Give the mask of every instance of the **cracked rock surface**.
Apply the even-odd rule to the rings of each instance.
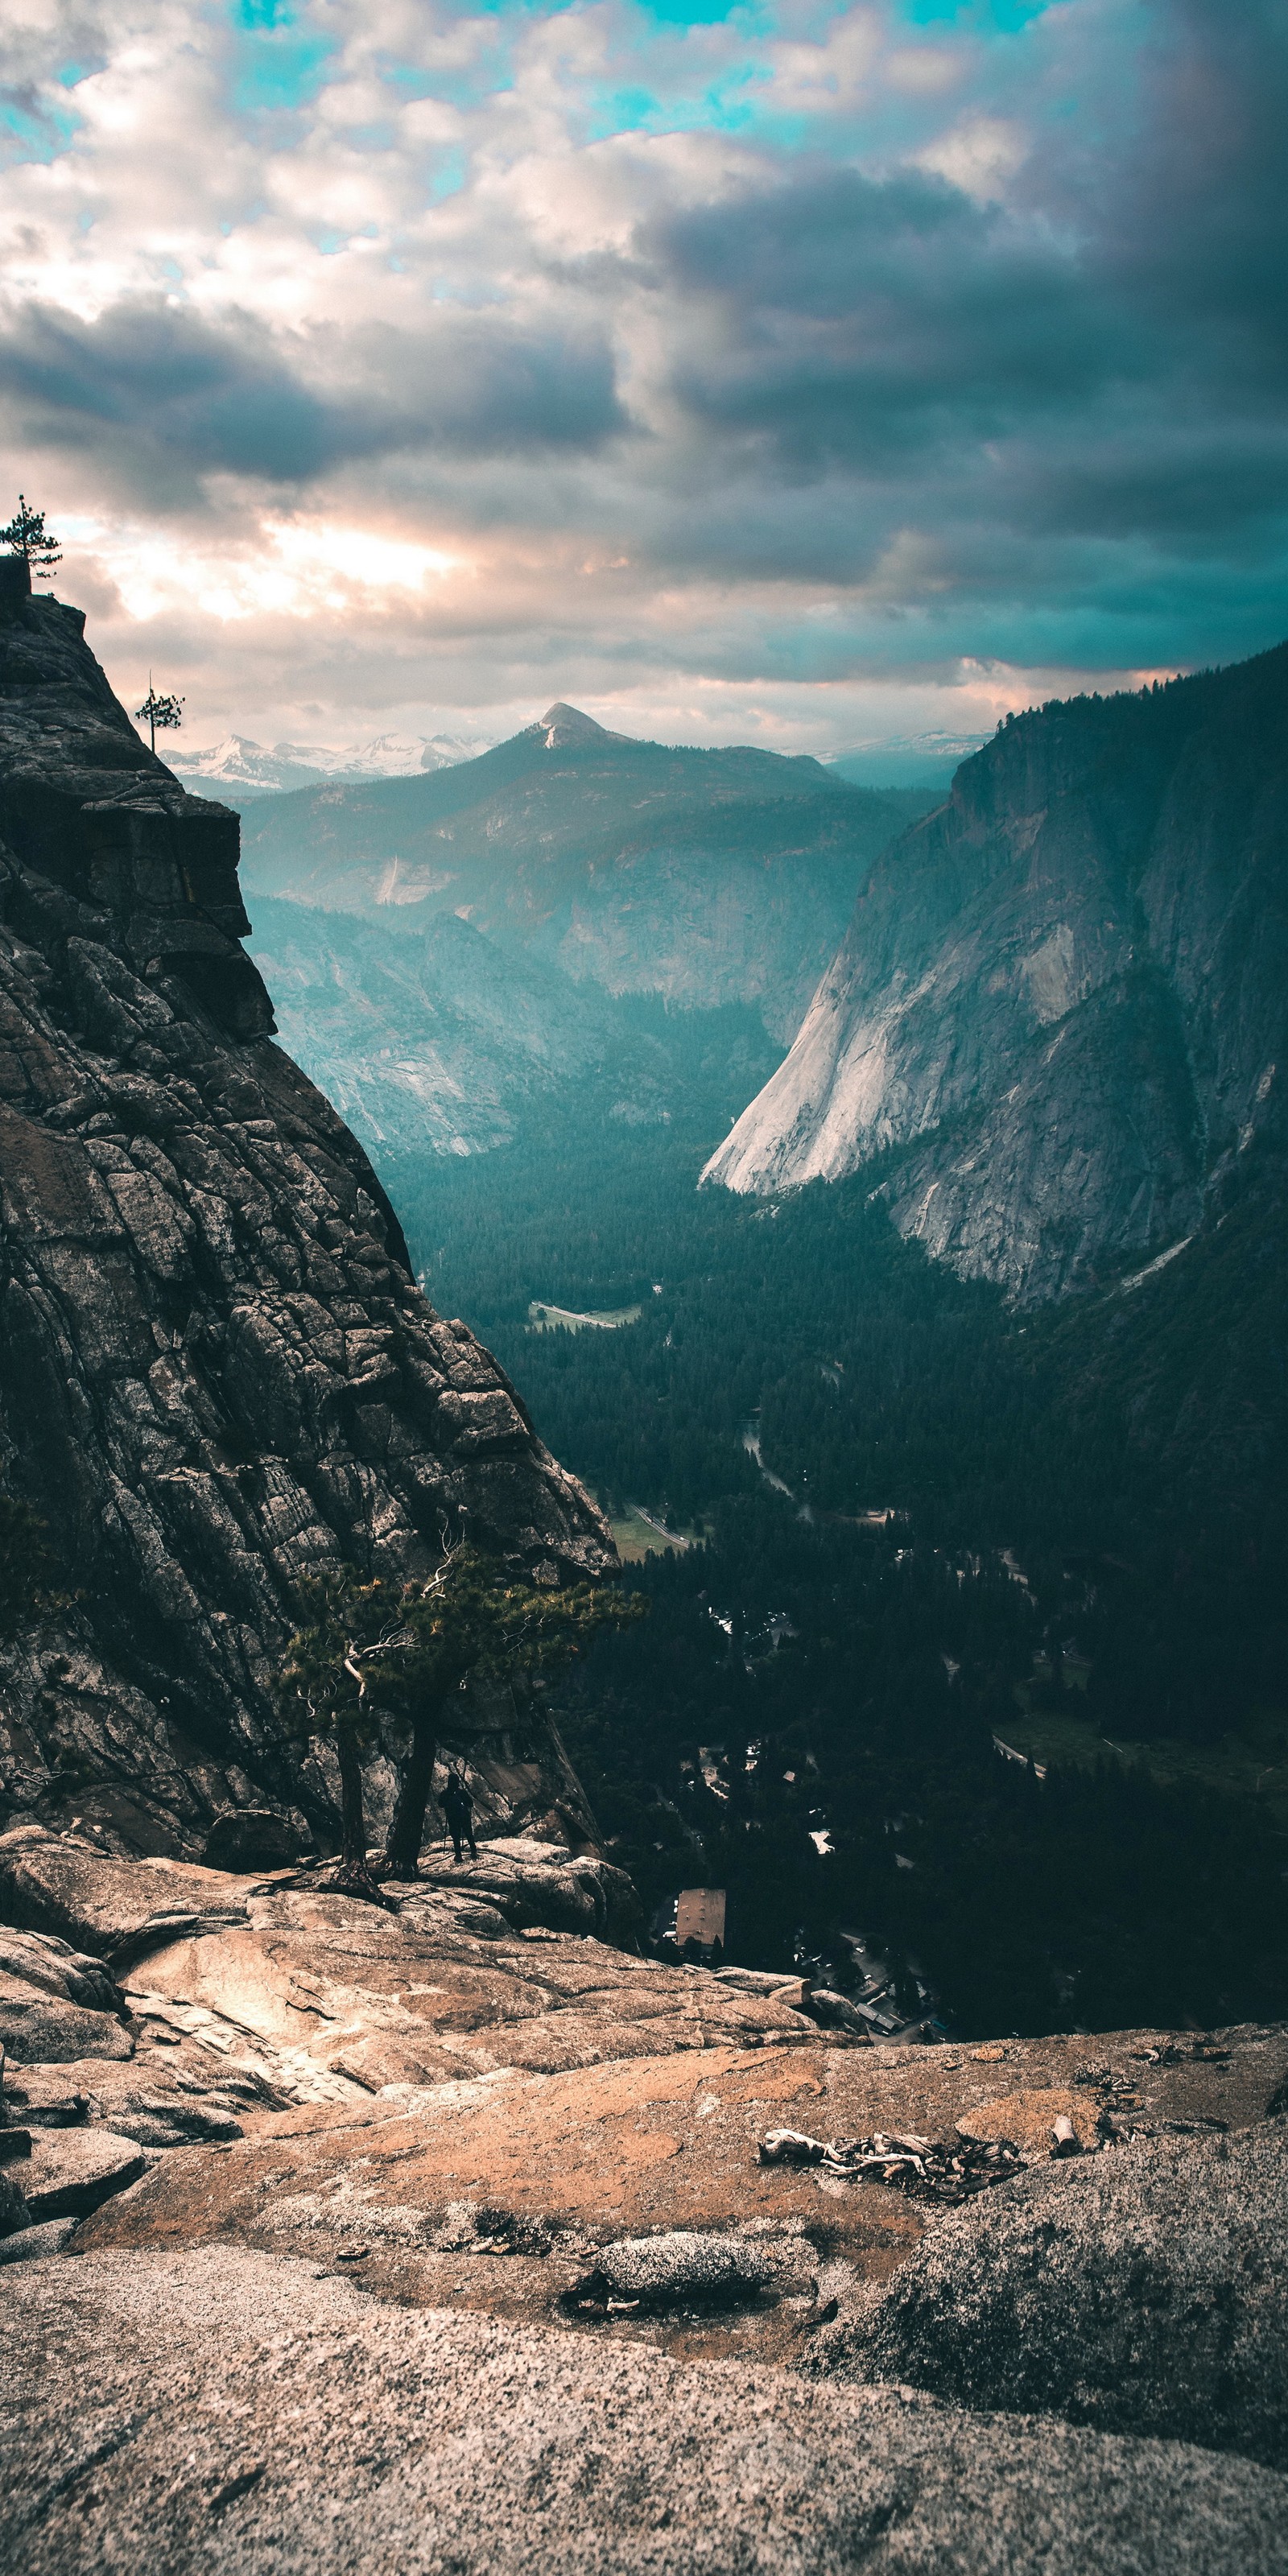
[[[334,1763],[286,1742],[268,1688],[301,1574],[344,1559],[410,1573],[437,1560],[442,1527],[467,1528],[515,1567],[553,1579],[609,1569],[616,1554],[595,1506],[541,1446],[512,1387],[464,1325],[439,1319],[414,1283],[399,1225],[363,1150],[323,1098],[273,1042],[269,998],[241,943],[237,817],[187,793],[142,743],[83,640],[83,618],[55,600],[26,598],[7,573],[0,602],[0,1474],[8,1491],[35,1504],[83,1598],[8,1654],[0,1735],[0,1815],[92,1821],[119,1850],[200,1854],[237,1810],[256,1809],[295,1852],[335,1832]],[[557,1810],[566,1831],[594,1835],[573,1776],[539,1713],[508,1705],[492,1712],[493,1751],[513,1785],[506,1812]],[[377,1761],[371,1785],[373,1831],[393,1796],[391,1765]]]
[[[1282,2242],[1285,2028],[880,2048],[820,2030],[777,1991],[649,1962],[586,1933],[516,1919],[569,1904],[574,1868],[547,1845],[482,1847],[471,1882],[396,1888],[393,1914],[325,1893],[318,1872],[228,1876],[173,1861],[123,1863],[82,1841],[21,1831],[0,1848],[0,1905],[58,1918],[76,1938],[20,1926],[2,1935],[10,1960],[93,1998],[75,2007],[114,2050],[9,2066],[0,2111],[0,2457],[8,2492],[0,2565],[53,2569],[418,2571],[816,2571],[859,2564],[897,2576],[1043,2576],[1064,2563],[1121,2576],[1261,2576],[1282,2564]],[[813,2134],[1023,2135],[1031,2169],[960,2213],[817,2168],[760,2164],[758,2144],[785,2121]],[[1063,2104],[1078,2110],[1082,2154],[1048,2161]],[[873,2311],[928,2329],[861,2348]],[[950,2388],[913,2387],[937,2338]],[[1084,2376],[1072,2395],[1058,2375],[1076,2353]],[[1168,2378],[1172,2414],[1144,2403]]]

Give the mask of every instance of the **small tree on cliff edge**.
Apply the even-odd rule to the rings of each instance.
[[[588,1584],[552,1589],[505,1580],[498,1567],[475,1547],[450,1548],[432,1579],[395,1588],[364,1580],[350,1567],[313,1578],[304,1588],[305,1621],[292,1639],[278,1680],[279,1703],[311,1732],[333,1735],[341,1777],[342,1851],[338,1884],[345,1892],[383,1902],[367,1860],[361,1757],[378,1741],[382,1712],[411,1718],[412,1739],[392,1823],[385,1866],[388,1876],[415,1875],[444,1707],[472,1679],[548,1675],[564,1667],[602,1627],[628,1623],[644,1613],[645,1602]]]
[[[17,515],[0,530],[0,544],[7,546],[11,553],[20,555],[28,565],[29,571],[50,570],[62,560],[61,550],[55,538],[46,531],[44,512],[29,509],[24,495],[20,494]]]
[[[157,730],[178,729],[181,725],[184,700],[178,696],[156,692],[149,673],[149,691],[143,703],[135,712],[135,722],[148,721],[150,732],[150,747],[155,754],[155,736]]]

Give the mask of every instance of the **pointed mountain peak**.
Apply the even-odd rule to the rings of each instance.
[[[546,736],[546,748],[553,749],[580,743],[621,741],[629,738],[609,731],[581,711],[564,702],[555,702],[538,721]]]

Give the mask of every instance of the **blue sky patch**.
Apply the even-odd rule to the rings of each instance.
[[[234,61],[232,104],[240,115],[298,110],[310,104],[324,83],[326,68],[338,49],[335,39],[305,30],[298,22],[298,12],[285,0],[234,0]]]
[[[1012,34],[1018,32],[1053,5],[1053,0],[902,0],[902,13],[908,23],[921,27],[950,24],[963,31],[969,29],[984,33]]]

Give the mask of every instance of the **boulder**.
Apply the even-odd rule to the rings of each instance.
[[[21,2231],[0,2241],[0,2265],[32,2261],[65,2251],[75,2234],[78,2223],[76,2217],[64,2217],[30,2225]]]
[[[453,1890],[472,1889],[490,1898],[513,1929],[543,1928],[561,1932],[590,1934],[635,1950],[643,1925],[642,1908],[629,1875],[593,1853],[575,1854],[566,1847],[526,1836],[497,1836],[479,1844],[478,1858],[458,1865],[435,1852],[421,1858],[416,1884]],[[397,1897],[403,1891],[394,1884],[389,1891]]]
[[[719,2302],[750,2299],[773,2278],[774,2268],[763,2248],[734,2236],[671,2230],[652,2237],[621,2239],[602,2248],[584,2292],[654,2307],[682,2301]]]
[[[873,2304],[820,2340],[819,2364],[864,2379],[894,2379],[922,2387],[959,2406],[1053,2413],[1112,2432],[1174,2437],[1288,2468],[1288,2120],[1276,2118],[1235,2135],[1141,2137],[1097,2154],[1040,2166],[937,2223]]]
[[[41,2130],[33,2133],[31,2158],[22,2168],[21,2191],[32,2221],[85,2217],[138,2178],[145,2170],[146,2160],[137,2143],[100,2125],[81,2129]]]
[[[0,2121],[18,2123],[24,2128],[81,2126],[90,2118],[91,2088],[98,2085],[111,2067],[115,2072],[121,2061],[90,2061],[6,2067],[3,2093],[0,2097]],[[7,2131],[0,2126],[0,2149]],[[125,2061],[120,2071],[129,2072],[129,2061]]]
[[[101,1959],[73,1949],[68,1942],[53,1935],[19,1931],[0,1924],[0,1971],[20,1981],[96,2012],[114,2014],[122,2010],[123,1996]]]
[[[760,1995],[772,1995],[798,2009],[804,2006],[807,1990],[807,1980],[798,1973],[754,1969],[731,1964],[712,1971],[720,1981],[738,1992]]]
[[[821,1988],[814,1988],[802,1993],[802,2007],[821,2027],[844,2032],[866,2042],[871,2042],[872,2032],[868,2022],[850,1999],[837,1991]]]
[[[129,2057],[133,2044],[119,2017],[124,1999],[101,1960],[86,1956],[56,1937],[0,1927],[0,2044],[14,2065],[57,2062],[90,2057]]]
[[[260,1883],[260,1877],[240,1878],[219,1870],[166,1859],[125,1860],[72,1833],[58,1834],[28,1824],[0,1837],[0,1913],[8,1922],[68,1941],[84,1942],[122,1969],[182,1931],[196,1932],[245,1919],[246,1890]]]
[[[292,1817],[263,1807],[229,1808],[216,1815],[206,1840],[202,1857],[206,1866],[224,1872],[253,1872],[286,1868],[298,1860],[309,1846]]]

